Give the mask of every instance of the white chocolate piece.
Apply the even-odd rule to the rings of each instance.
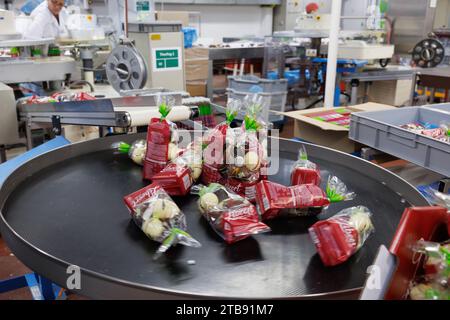
[[[365,232],[369,231],[372,227],[373,226],[369,215],[362,212],[354,213],[351,217],[351,223],[355,228],[357,230],[361,233],[361,232]]]
[[[145,222],[142,228],[143,232],[148,236],[154,240],[158,239],[162,235],[164,231],[164,227],[162,222],[159,219],[155,218],[151,218]]]
[[[208,211],[215,206],[219,204],[219,200],[217,196],[213,193],[210,193],[212,192],[204,194],[201,198],[200,196],[200,207],[206,211]]]
[[[159,219],[164,220],[171,219],[177,215],[180,211],[176,204],[169,200],[163,199],[157,199],[153,205],[152,209],[153,211],[153,217]]]
[[[413,300],[425,300],[425,292],[431,287],[425,284],[419,284],[415,286],[410,290],[410,298]]]
[[[243,157],[239,156],[238,155],[235,159],[235,165],[236,167],[240,167],[244,166],[245,162],[245,159]]]
[[[253,171],[257,169],[259,165],[259,157],[257,153],[253,151],[249,151],[245,156],[245,165],[248,170]]]
[[[168,159],[169,161],[173,160],[177,157],[179,150],[178,146],[172,143],[169,143],[168,148]]]
[[[195,181],[196,180],[201,176],[202,170],[201,168],[195,167],[194,167],[192,171],[192,177]]]

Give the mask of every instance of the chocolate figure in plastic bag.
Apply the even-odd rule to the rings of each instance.
[[[137,164],[141,166],[143,165],[144,160],[146,152],[147,146],[146,140],[142,139],[133,142],[131,145],[127,143],[123,142],[119,142],[112,144],[112,148],[116,150],[120,153],[124,153],[128,154],[129,158],[131,159]]]
[[[291,185],[311,184],[319,186],[321,182],[321,177],[319,167],[314,163],[308,160],[308,156],[305,148],[303,144],[299,151],[298,159],[294,165],[291,175]]]
[[[262,118],[263,110],[268,108],[267,100],[263,96],[255,95],[245,97],[244,103],[246,107],[246,114],[244,120],[242,131],[236,130],[232,136],[227,135],[226,157],[227,165],[227,172],[228,178],[232,178],[240,180],[253,181],[259,180],[262,166],[263,168],[267,161],[267,125]]]
[[[144,179],[151,180],[154,175],[162,170],[167,164],[171,160],[177,157],[179,153],[178,144],[179,139],[176,125],[167,119],[167,117],[175,103],[175,100],[172,96],[160,94],[157,98],[157,102],[159,106],[160,118],[152,118],[148,126],[146,155],[144,161],[144,166],[143,175]]]
[[[423,265],[423,275],[414,280],[410,283],[409,296],[412,300],[450,300],[450,241],[443,243],[438,243],[421,240],[411,249],[424,256]]]
[[[210,224],[215,231],[229,244],[233,243],[246,238],[252,235],[270,231],[270,227],[259,221],[259,216],[255,206],[246,199],[232,192],[221,185],[216,183],[213,183],[208,186],[198,185],[193,187],[191,193],[199,195],[198,206],[200,211]]]
[[[264,221],[284,215],[297,216],[315,216],[319,214],[332,203],[353,200],[357,195],[353,192],[349,191],[344,183],[340,179],[335,176],[329,176],[326,191],[322,190],[319,186],[312,184],[307,184],[290,186],[286,186],[270,181],[261,181],[256,186],[256,201],[259,210]]]
[[[186,232],[187,228],[186,219],[184,214],[173,201],[167,193],[157,184],[152,184],[125,197],[124,200],[134,221],[149,238],[157,242],[161,243],[154,257],[155,259],[165,252],[171,247],[179,243],[186,246],[199,247],[202,245]]]
[[[361,206],[341,210],[338,214],[326,220],[320,221],[314,224],[309,230],[310,235],[314,243],[322,261],[327,266],[334,266],[345,262],[357,251],[361,248],[371,233],[375,231],[371,218],[372,215],[368,208]]]
[[[239,100],[229,99],[226,110],[226,120],[218,125],[213,129],[208,131],[204,136],[202,145],[203,151],[203,164],[201,180],[203,184],[217,183],[223,178],[222,173],[225,167],[225,156],[224,158],[227,134],[230,136],[233,130],[230,126],[237,115],[242,105]]]

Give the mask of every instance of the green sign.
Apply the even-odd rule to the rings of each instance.
[[[155,49],[154,54],[155,68],[159,70],[164,69],[172,69],[179,68],[180,66],[180,62],[179,49]]]
[[[141,11],[150,11],[150,6],[149,1],[137,1],[136,4],[136,9],[138,12]]]

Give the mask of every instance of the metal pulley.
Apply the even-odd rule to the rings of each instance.
[[[113,88],[118,92],[137,89],[142,89],[145,85],[147,81],[147,68],[144,60],[142,56],[130,42],[125,44],[120,44],[113,49],[107,60],[106,67],[106,73],[108,80]]]
[[[436,39],[432,38],[428,38],[419,42],[414,48],[412,54],[412,59],[416,64],[417,66],[425,68],[431,68],[436,66],[440,64],[444,60],[445,56],[445,49],[440,41]]]

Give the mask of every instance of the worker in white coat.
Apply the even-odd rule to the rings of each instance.
[[[68,14],[64,6],[65,0],[44,0],[41,4],[34,9],[31,14],[32,22],[28,27],[24,34],[24,38],[29,39],[59,38],[68,37],[68,32],[66,26],[66,22]]]

